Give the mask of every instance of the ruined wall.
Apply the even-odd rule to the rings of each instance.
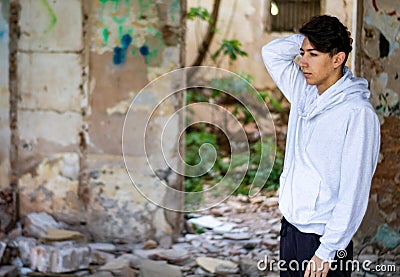
[[[266,71],[261,58],[260,50],[262,46],[272,40],[280,37],[289,35],[288,33],[272,32],[266,32],[266,18],[269,11],[268,1],[262,0],[253,0],[245,1],[233,0],[231,1],[221,1],[217,31],[214,37],[210,48],[209,53],[213,53],[217,50],[222,39],[238,39],[242,44],[242,49],[248,53],[248,57],[240,57],[235,61],[230,63],[227,58],[220,61],[219,66],[237,73],[245,72],[254,77],[254,86],[259,89],[276,87],[274,83]],[[322,13],[324,13],[336,16],[351,29],[353,34],[357,33],[353,25],[353,12],[355,0],[343,0],[341,1],[321,1]],[[207,29],[206,24],[197,18],[196,20],[188,20],[187,29],[187,49],[191,49],[191,51],[186,51],[186,65],[191,65],[196,57],[197,53],[194,49],[198,49],[201,42]],[[211,14],[213,0],[198,1],[194,0],[188,0],[188,10],[192,7],[201,6],[207,8]],[[211,59],[210,54],[203,64],[210,65],[215,65]],[[351,67],[351,56],[348,63]]]
[[[18,127],[19,131],[18,160],[21,217],[32,211],[45,211],[70,224],[85,224],[96,239],[112,239],[139,240],[150,237],[156,239],[171,235],[175,227],[163,210],[146,200],[135,188],[127,173],[121,151],[122,131],[125,115],[134,96],[148,83],[162,74],[179,67],[179,32],[180,14],[179,1],[173,0],[157,4],[153,1],[77,0],[64,1],[60,0],[50,1],[20,0],[21,9],[18,63],[18,80],[20,100],[18,104]],[[165,195],[158,190],[159,183],[153,172],[141,170],[147,162],[147,158],[134,138],[143,137],[143,128],[128,126],[127,131],[132,139],[132,148],[124,155],[126,159],[133,160],[135,174],[145,183],[148,190],[158,192],[154,197],[164,199]],[[148,139],[155,139],[159,134],[162,123],[180,104],[180,97],[173,97],[154,118],[161,123],[153,128]],[[161,101],[164,91],[148,93],[149,101]],[[178,145],[171,143],[167,156],[176,156]],[[160,168],[165,169],[159,152],[154,154]],[[169,178],[175,186],[178,178]]]
[[[399,44],[400,40],[400,2],[388,0],[377,1],[373,0],[364,0],[362,37],[361,68],[362,76],[368,79],[372,96],[371,100],[380,118],[381,124],[381,144],[380,161],[373,181],[369,209],[358,234],[361,239],[365,241],[373,237],[382,239],[382,243],[394,245],[392,240],[399,240],[399,234],[391,239],[382,235],[382,227],[388,225],[399,233],[400,229],[400,216],[399,212],[400,200],[398,196],[400,192],[400,114],[399,96],[400,92],[399,68],[400,52]]]
[[[2,1],[0,4],[0,139],[1,143],[0,152],[0,188],[9,186],[10,162],[9,164],[10,142],[9,111],[9,84],[8,86],[9,78],[9,8],[9,1]]]

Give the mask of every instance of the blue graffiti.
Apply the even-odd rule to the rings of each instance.
[[[127,34],[126,34],[122,36],[121,41],[121,47],[118,46],[114,48],[114,52],[113,59],[114,64],[119,65],[124,63],[126,59],[126,56],[127,50],[132,42],[132,39],[131,35]]]
[[[1,39],[5,36],[7,32],[4,30],[0,30],[0,39]]]
[[[132,42],[132,38],[129,34],[125,34],[125,36],[124,34],[121,40],[121,44],[123,48],[127,49],[131,43]]]
[[[141,55],[145,56],[149,55],[149,47],[146,45],[142,45],[144,46],[140,47],[139,51]]]

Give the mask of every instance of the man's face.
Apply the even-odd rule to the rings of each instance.
[[[310,42],[306,36],[303,42],[300,52],[302,57],[299,63],[302,71],[306,80],[307,84],[312,85],[316,85],[319,92],[321,94],[327,89],[335,83],[341,76],[341,67],[338,68],[337,57],[338,53],[332,57],[330,57],[329,53],[323,53],[319,51],[315,50],[314,46]]]

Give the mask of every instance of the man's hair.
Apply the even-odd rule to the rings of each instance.
[[[331,57],[336,54],[340,52],[345,52],[346,56],[342,66],[343,67],[347,60],[348,56],[352,49],[350,38],[348,32],[347,27],[340,22],[338,18],[332,16],[326,15],[323,15],[314,17],[300,28],[300,33],[306,36],[315,49],[323,53],[329,53]]]

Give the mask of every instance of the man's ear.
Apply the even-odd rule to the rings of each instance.
[[[340,53],[335,54],[333,58],[334,68],[340,67],[343,63],[345,60],[346,54],[343,52],[338,52]]]

